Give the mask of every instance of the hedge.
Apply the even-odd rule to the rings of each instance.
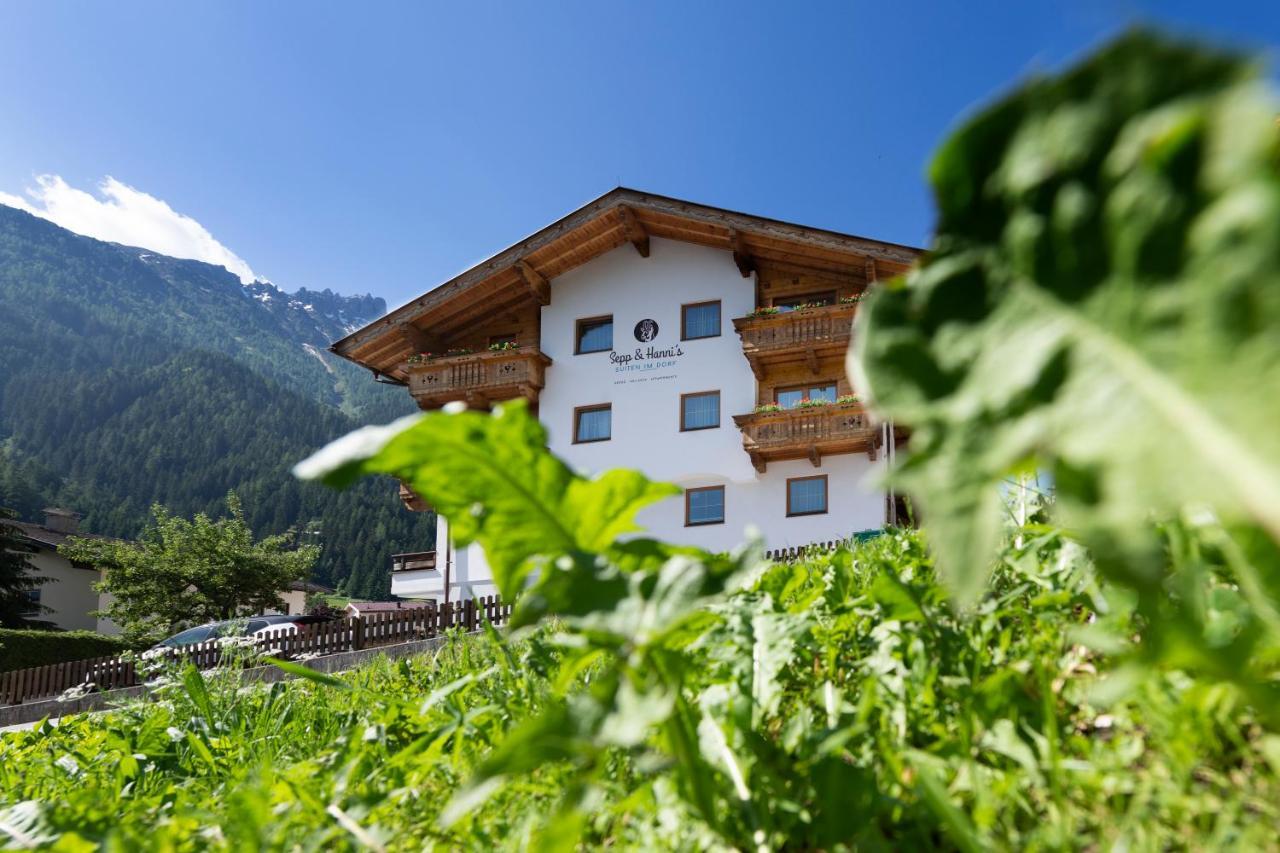
[[[118,654],[128,650],[128,645],[120,638],[107,636],[88,631],[62,631],[15,629],[0,629],[0,672],[50,664]]]

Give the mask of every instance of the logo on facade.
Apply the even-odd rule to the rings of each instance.
[[[659,332],[659,327],[656,321],[652,319],[643,319],[637,323],[634,329],[634,335],[637,341],[646,343],[655,339]]]

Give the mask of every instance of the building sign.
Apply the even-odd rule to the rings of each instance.
[[[633,331],[636,341],[650,345],[623,352],[615,350],[610,352],[609,358],[616,374],[634,374],[625,378],[620,378],[615,384],[630,382],[674,378],[678,360],[684,353],[679,344],[668,347],[652,344],[661,330],[656,320],[645,318],[636,324]]]

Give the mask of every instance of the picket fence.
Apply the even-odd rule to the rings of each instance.
[[[439,606],[431,603],[421,607],[379,612],[264,632],[255,637],[258,650],[282,658],[313,657],[431,638],[455,627],[474,632],[486,621],[498,626],[508,621],[512,607],[490,596]],[[135,655],[93,658],[0,673],[0,705],[15,705],[30,701],[57,697],[75,687],[78,691],[105,690],[136,686],[146,679],[146,671],[159,661],[189,661],[202,670],[219,665],[227,648],[218,639],[203,643],[148,653],[146,661]]]

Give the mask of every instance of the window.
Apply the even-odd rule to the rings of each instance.
[[[611,436],[611,403],[597,406],[579,407],[575,411],[574,443],[584,443],[609,440]]]
[[[575,354],[581,354],[611,350],[613,346],[613,320],[612,316],[578,320]]]
[[[694,526],[724,523],[725,495],[724,485],[711,487],[691,488],[685,490],[686,504],[686,526]]]
[[[721,303],[717,301],[710,301],[682,306],[682,340],[690,340],[703,338],[718,337],[721,333]]]
[[[784,408],[793,408],[805,399],[816,401],[836,402],[837,396],[837,386],[835,382],[826,382],[817,384],[779,388],[775,390],[775,403]]]
[[[210,639],[214,632],[213,626],[208,625],[188,629],[161,642],[160,645],[168,647],[175,647],[200,643]]]
[[[827,475],[793,478],[787,480],[787,516],[795,516],[824,514],[828,511],[827,494]]]
[[[782,312],[787,312],[801,305],[832,305],[835,301],[835,292],[826,292],[805,294],[778,299],[774,299],[772,304]]]
[[[715,391],[681,395],[681,413],[680,430],[689,431],[720,427],[720,391]]]

